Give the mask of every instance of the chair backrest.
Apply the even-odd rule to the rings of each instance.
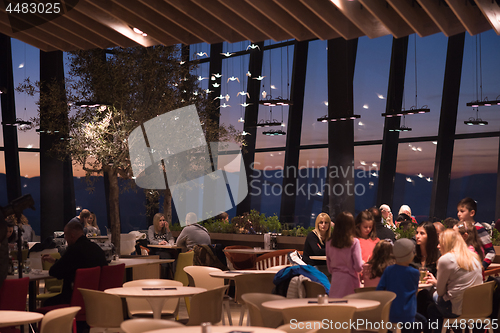
[[[77,306],[75,307],[67,307],[53,310],[46,313],[43,318],[41,324],[41,328],[40,333],[52,333],[56,332],[61,333],[72,333],[73,325],[73,321],[77,312],[82,308]]]
[[[102,291],[111,288],[121,287],[123,284],[125,272],[125,264],[102,266],[101,271],[98,291],[99,290]]]
[[[190,308],[189,319],[187,326],[194,326],[199,325],[204,322],[210,322],[214,324],[218,323],[221,319],[223,298],[227,288],[227,286],[223,286],[218,288],[206,291],[192,296]]]
[[[332,325],[331,330],[340,333],[350,333],[351,329],[349,325],[341,325],[343,323],[352,321],[353,316],[356,310],[356,307],[343,304],[333,305],[328,305],[307,306],[303,308],[303,306],[287,308],[282,310],[283,318],[285,323],[291,323],[292,318],[293,320],[298,322],[305,321],[324,321],[325,318]],[[335,324],[340,324],[339,326],[335,327]]]
[[[284,331],[288,333],[315,333],[322,330],[320,329],[323,327],[323,323],[320,321],[306,321],[304,322],[299,322],[291,324],[285,324],[278,327],[277,329]]]
[[[210,290],[224,286],[224,279],[218,278],[213,277],[208,274],[212,272],[222,271],[217,268],[205,266],[188,266],[184,267],[184,271],[193,279],[195,288],[196,287],[206,288],[204,289]]]
[[[244,305],[244,301],[241,296],[247,293],[266,293],[271,294],[274,287],[273,281],[276,273],[269,273],[243,274],[234,277],[235,285],[235,297],[237,302]]]
[[[123,287],[163,287],[174,286],[179,287],[184,285],[181,282],[173,280],[163,279],[144,279],[140,280],[136,280],[127,282],[123,284]],[[149,303],[146,299],[138,298],[126,298],[129,316],[131,317],[135,315],[148,315],[152,316],[153,314],[151,307]],[[178,309],[179,302],[179,298],[167,298],[164,303],[162,310],[162,314],[176,314]]]
[[[62,290],[63,280],[64,279],[49,278],[45,280],[45,292],[59,292]],[[43,261],[45,262],[42,262],[42,269],[45,270],[49,270],[53,263],[47,261]],[[53,252],[48,254],[57,260],[61,258],[61,256],[59,252]]]
[[[70,306],[78,306],[82,309],[77,313],[76,318],[77,321],[82,321],[86,320],[85,314],[86,312],[84,300],[82,295],[78,289],[81,288],[94,290],[98,290],[100,277],[101,267],[97,265],[97,267],[77,269],[74,282],[73,288],[73,292],[70,304]]]
[[[250,254],[232,253],[224,252],[226,257],[230,262],[234,268],[238,270],[241,269],[255,269],[255,263],[257,256],[254,254]],[[224,249],[251,249],[253,247],[237,245],[232,246],[228,246]]]
[[[85,289],[81,288],[79,290],[83,297],[86,309],[86,322],[91,327],[118,328],[124,320],[122,301],[120,297],[116,295],[108,294],[102,291]]]
[[[302,283],[305,288],[306,292],[306,297],[309,298],[314,298],[321,294],[322,295],[326,293],[326,291],[323,285],[319,283],[312,281],[305,280]]]
[[[366,322],[388,322],[389,318],[390,308],[393,300],[395,299],[396,295],[394,292],[386,291],[369,291],[371,292],[356,293],[345,296],[344,298],[349,299],[362,299],[378,301],[381,303],[377,308],[371,310],[357,311],[354,316],[354,320],[362,319]],[[387,325],[379,325],[380,327],[378,330],[379,333],[383,333],[387,332]]]
[[[493,289],[495,285],[496,281],[491,281],[482,284],[473,286],[466,289],[465,290],[463,295],[462,312],[461,318],[482,318],[487,317],[491,314],[492,310],[493,296]]]
[[[121,325],[121,329],[126,333],[140,333],[153,330],[165,328],[170,328],[185,327],[181,323],[170,320],[155,319],[143,318],[138,319],[132,319],[124,321]]]
[[[179,253],[178,257],[176,261],[176,268],[174,276],[174,280],[182,282],[183,286],[188,286],[189,282],[188,277],[186,273],[183,269],[184,267],[193,265],[194,252],[192,251],[191,251],[183,253]]]
[[[0,310],[7,310],[26,311],[26,301],[28,292],[29,284],[29,277],[25,277],[21,279],[5,279],[0,290]]]
[[[264,270],[270,267],[277,266],[286,265],[288,262],[287,254],[296,250],[293,249],[283,249],[281,250],[277,250],[272,252],[266,253],[258,257],[257,258],[255,263],[256,265],[256,269],[260,270]]]
[[[268,309],[263,307],[262,304],[267,301],[280,300],[287,299],[280,295],[271,294],[263,293],[247,293],[242,295],[243,300],[247,306],[249,311],[249,315],[252,326],[257,326],[264,327],[275,328],[283,324],[283,320],[281,312]]]

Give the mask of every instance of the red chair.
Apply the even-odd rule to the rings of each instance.
[[[85,310],[85,304],[82,296],[78,288],[82,288],[94,290],[98,290],[99,286],[101,267],[97,266],[92,268],[83,268],[76,271],[74,284],[72,296],[70,304],[64,304],[42,307],[37,309],[36,311],[45,314],[51,310],[73,306],[80,306],[81,310],[77,313],[76,317],[76,321],[86,321]]]
[[[125,269],[125,264],[120,264],[118,265],[110,265],[101,267],[101,271],[99,285],[98,291],[103,291],[110,288],[122,287],[124,279]]]
[[[4,280],[2,287],[0,289],[0,310],[7,310],[26,311],[26,301],[28,292],[29,284],[29,279],[30,278],[26,277],[21,279],[8,279]],[[19,332],[21,331],[13,326],[11,327],[6,327],[0,329],[2,333],[10,333]]]

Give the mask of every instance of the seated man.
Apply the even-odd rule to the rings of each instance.
[[[83,209],[78,216],[73,217],[68,223],[71,222],[77,222],[81,223],[82,227],[85,229],[87,222],[90,218],[91,216],[91,212],[87,209]],[[84,230],[84,234],[86,234],[86,230]]]
[[[50,275],[58,279],[64,279],[62,291],[59,295],[49,298],[44,302],[44,306],[46,306],[70,303],[73,290],[72,287],[75,278],[76,270],[80,268],[89,268],[99,266],[107,266],[107,261],[104,252],[100,246],[86,238],[80,221],[71,221],[64,227],[64,236],[68,244],[67,250],[61,258],[56,261],[50,254],[43,255],[42,260],[54,263],[49,272]]]
[[[209,234],[206,228],[202,226],[197,223],[197,217],[195,213],[188,213],[186,216],[186,225],[178,236],[176,244],[179,247],[181,247],[183,252],[187,251],[192,250],[195,245],[211,245],[211,240]]]

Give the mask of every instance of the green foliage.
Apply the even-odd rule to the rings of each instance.
[[[492,236],[491,238],[493,247],[494,246],[500,246],[500,232],[495,228],[493,228],[492,231]]]
[[[226,221],[226,222],[219,220],[215,220],[215,221],[207,223],[208,222],[204,223],[204,227],[211,233],[234,233],[235,229],[234,225],[231,224]]]
[[[282,230],[282,226],[276,214],[272,216],[266,218],[264,214],[260,215],[264,217],[260,224],[260,232],[266,233],[267,232],[273,232],[278,233]]]
[[[416,226],[414,223],[410,223],[405,227],[399,227],[394,230],[396,237],[396,239],[406,238],[411,239],[415,236],[416,232]]]

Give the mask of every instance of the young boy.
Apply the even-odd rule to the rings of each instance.
[[[408,265],[412,262],[415,255],[415,243],[409,239],[404,238],[396,241],[393,247],[393,253],[396,260],[396,264],[387,267],[384,271],[376,290],[385,290],[394,292],[397,296],[393,301],[390,310],[389,320],[394,324],[399,323],[415,322],[417,311],[417,299],[416,297],[418,289],[420,273],[418,269]],[[401,330],[408,332],[414,330],[406,330]],[[416,320],[423,321],[420,317]]]
[[[484,252],[483,267],[485,271],[494,259],[496,255],[489,233],[486,230],[481,223],[474,221],[474,217],[477,211],[477,204],[471,197],[467,197],[459,201],[457,208],[457,213],[458,219],[462,222],[470,222],[475,225],[478,233],[479,239],[482,245]]]

